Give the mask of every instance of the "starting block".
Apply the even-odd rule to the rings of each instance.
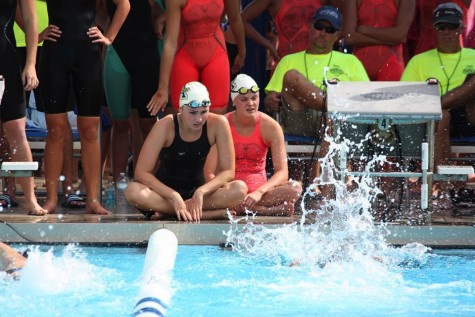
[[[33,177],[34,171],[38,170],[38,162],[34,161],[35,162],[2,162],[0,169],[0,177]]]

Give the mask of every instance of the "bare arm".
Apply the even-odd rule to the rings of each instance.
[[[274,119],[267,115],[262,113],[261,116],[262,127],[261,132],[264,142],[270,144],[272,159],[274,170],[274,174],[270,177],[266,183],[259,187],[256,191],[259,191],[264,194],[273,188],[283,183],[288,180],[288,170],[287,157],[285,147],[284,135],[281,127]]]
[[[242,20],[244,27],[246,37],[247,37],[265,48],[270,51],[274,58],[280,59],[277,52],[275,45],[268,39],[257,31],[251,23],[254,20],[262,14],[267,10],[271,11],[273,4],[274,0],[254,0],[245,7],[241,13]],[[275,12],[274,14],[270,14],[275,17]]]
[[[246,56],[245,38],[243,25],[240,13],[240,8],[238,0],[225,0],[224,4],[226,13],[228,18],[229,24],[238,48],[238,53],[231,67],[232,74],[238,73],[240,69],[244,66],[245,54]]]
[[[116,10],[113,17],[111,22],[107,29],[105,34],[105,38],[109,40],[110,43],[104,43],[109,46],[114,40],[123,24],[127,16],[130,11],[130,4],[128,0],[112,0],[116,6]]]
[[[23,22],[26,39],[27,54],[26,59],[25,67],[22,74],[22,82],[25,90],[29,90],[33,89],[37,87],[39,83],[36,73],[35,67],[38,42],[37,22],[37,18],[34,0],[21,0],[19,4],[21,12],[21,17]]]
[[[167,186],[157,179],[153,173],[161,151],[165,147],[170,145],[173,141],[174,133],[173,117],[170,115],[155,123],[155,124],[145,141],[141,149],[134,173],[134,180],[146,186],[161,196],[172,201],[180,196],[175,190]]]
[[[280,93],[273,91],[269,91],[266,96],[264,102],[264,104],[267,110],[269,110],[273,112],[278,112],[280,111],[281,101],[281,93]]]
[[[357,20],[358,4],[356,0],[354,1],[345,1],[343,5],[344,9],[343,20],[343,32],[346,44],[358,46],[379,45],[395,45],[404,42],[406,38],[408,30],[412,21],[413,16],[415,9],[415,0],[402,0],[399,2],[397,22],[396,26],[391,28],[374,28],[367,26],[359,26]]]
[[[473,103],[475,99],[475,89],[472,88],[475,86],[475,75],[470,76],[462,85],[448,92],[442,96],[441,101],[443,109],[451,109],[463,107],[470,103]]]
[[[159,39],[163,39],[164,32],[164,28],[166,21],[166,14],[163,10],[161,6],[154,0],[148,0],[151,7],[152,13],[152,23],[154,30],[155,33]]]
[[[215,155],[217,163],[216,174],[214,178],[199,188],[198,190],[205,195],[212,193],[224,185],[224,184],[233,180],[235,175],[235,156],[230,127],[225,117],[221,115],[210,114],[208,120],[209,134],[213,134],[210,138],[210,142],[215,143]]]
[[[397,44],[402,43],[406,41],[407,33],[411,25],[415,10],[415,0],[399,0],[398,14],[397,19],[396,26],[388,28],[375,28],[364,26],[358,26],[357,31],[361,33],[372,37],[384,43]]]
[[[164,109],[168,101],[169,87],[170,74],[177,48],[178,36],[179,36],[181,20],[181,13],[182,7],[186,4],[186,0],[167,0],[166,4],[167,10],[166,29],[167,35],[165,39],[163,50],[161,58],[160,69],[159,83],[157,91],[152,97],[147,107],[151,115],[156,115],[160,111]]]

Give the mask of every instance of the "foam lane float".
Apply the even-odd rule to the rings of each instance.
[[[172,295],[171,282],[172,274],[174,267],[178,244],[177,238],[174,233],[167,229],[161,229],[156,231],[151,235],[149,240],[145,258],[142,280],[137,303],[136,304],[132,316],[149,317],[165,316],[166,310],[168,309]]]

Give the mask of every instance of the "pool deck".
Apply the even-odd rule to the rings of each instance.
[[[132,207],[118,211],[109,216],[104,216],[85,214],[83,210],[67,210],[59,208],[57,213],[45,216],[29,216],[23,208],[4,208],[0,214],[0,241],[11,243],[44,244],[60,244],[77,243],[87,245],[145,245],[150,235],[159,228],[167,228],[176,234],[180,244],[197,245],[218,245],[226,240],[225,232],[229,230],[231,226],[229,221],[203,221],[199,223],[192,223],[173,221],[150,221]],[[407,218],[386,223],[385,239],[390,245],[401,245],[416,242],[432,247],[443,248],[475,248],[475,217],[473,212],[462,215],[454,216],[452,211],[433,212],[430,218],[430,222],[421,223]],[[273,227],[299,222],[302,216],[295,215],[291,217],[256,217],[252,223]],[[422,219],[421,215],[412,215],[413,219]],[[244,222],[240,222],[238,226],[244,226]],[[306,222],[311,223],[309,218]]]

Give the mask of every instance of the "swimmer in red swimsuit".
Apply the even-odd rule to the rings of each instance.
[[[415,0],[359,0],[355,1],[346,1],[344,14],[343,31],[346,43],[354,47],[353,53],[363,64],[371,80],[376,81],[399,81],[404,69],[403,44],[405,42],[415,9]]]
[[[245,53],[244,33],[237,0],[168,0],[166,4],[167,10],[167,35],[162,56],[158,89],[148,105],[148,109],[153,116],[167,105],[169,93],[172,95],[171,102],[176,112],[179,108],[178,99],[181,88],[187,83],[193,81],[201,81],[208,89],[212,105],[210,110],[216,113],[225,113],[228,104],[230,84],[229,63],[227,56],[224,34],[220,26],[221,17],[224,11],[227,15],[230,27],[236,39],[239,51],[232,68],[232,73],[237,73],[244,63]]]

